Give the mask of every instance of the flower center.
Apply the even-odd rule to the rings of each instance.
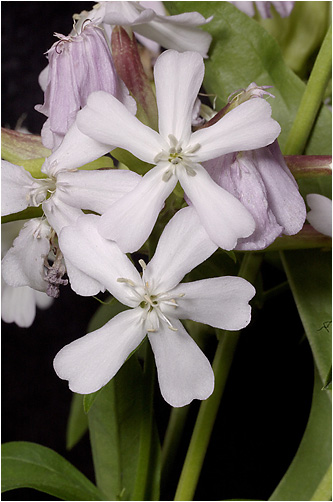
[[[33,189],[28,193],[27,198],[31,205],[37,207],[43,202],[51,195],[55,192],[56,188],[56,180],[52,178],[48,178],[44,179],[40,179],[34,180],[40,185]]]
[[[168,136],[170,143],[170,147],[168,151],[164,150],[158,153],[154,159],[154,161],[156,164],[161,161],[165,161],[169,162],[170,166],[168,166],[162,177],[163,181],[168,181],[171,177],[175,173],[178,166],[183,167],[186,171],[188,175],[192,176],[196,175],[195,167],[197,163],[193,159],[193,154],[195,154],[200,147],[200,144],[190,145],[186,147],[182,147],[182,142],[177,140],[177,138],[171,134]]]
[[[150,284],[144,278],[144,272],[146,265],[143,260],[138,260],[143,270],[142,277],[142,284],[136,284],[129,279],[123,278],[119,278],[116,280],[129,286],[137,302],[139,307],[143,310],[142,314],[142,318],[145,323],[147,332],[149,333],[158,331],[161,322],[165,322],[171,331],[177,331],[177,328],[174,327],[164,312],[178,308],[178,305],[174,297],[169,292],[154,294]],[[177,297],[181,298],[185,294],[178,294]]]

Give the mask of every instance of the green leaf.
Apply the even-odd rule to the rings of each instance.
[[[129,357],[123,366],[109,383],[96,393],[84,396],[84,408],[88,416],[89,426],[97,484],[103,492],[107,494],[110,500],[130,500],[133,492],[138,486],[143,487],[148,500],[157,500],[159,489],[160,455],[160,446],[157,431],[153,417],[152,400],[152,392],[149,388],[150,377],[143,372],[136,356]],[[98,329],[116,315],[128,308],[116,300],[107,299],[105,304],[100,306],[91,321],[88,328],[89,332]],[[149,465],[148,470],[144,467]]]
[[[282,130],[279,140],[282,152],[305,89],[305,83],[290,70],[284,61],[280,48],[275,40],[262,26],[227,2],[202,2],[190,1],[182,2],[165,2],[167,8],[172,15],[187,11],[198,11],[207,18],[213,14],[213,20],[202,28],[210,33],[213,37],[208,59],[205,62],[206,69],[204,82],[204,86],[207,93],[217,95],[217,109],[222,108],[226,103],[229,95],[240,88],[246,88],[251,82],[255,82],[259,85],[272,85],[275,98],[270,100],[273,112],[273,117],[280,123]],[[331,113],[326,107],[322,107],[306,150],[307,154],[329,155],[331,151]]]
[[[63,500],[107,500],[101,492],[79,471],[71,464],[59,454],[48,448],[34,443],[24,442],[12,442],[2,445],[2,492],[22,487],[35,489],[49,494]]]
[[[66,448],[69,450],[73,448],[80,440],[87,431],[88,429],[88,420],[83,408],[83,395],[73,393],[72,399],[68,421],[67,425],[66,436]]]
[[[135,356],[132,356],[123,366],[112,380],[104,387],[95,400],[88,414],[90,434],[97,484],[102,491],[107,494],[110,500],[130,500],[137,477],[140,457],[141,435],[141,425],[146,419],[151,410],[145,410],[143,405],[144,401],[143,375],[142,370]],[[149,457],[153,457],[153,448]],[[141,479],[141,483],[145,484],[145,480]]]
[[[323,387],[327,381],[332,364],[331,349],[332,316],[331,295],[332,288],[331,283],[332,272],[331,263],[331,252],[318,249],[312,249],[310,250],[288,251],[282,253],[282,260],[295,301],[301,319],[321,378]]]
[[[256,15],[256,20],[277,40],[282,50],[284,58],[289,67],[302,77],[306,77],[307,65],[308,61],[319,48],[324,38],[330,22],[330,3],[325,1],[301,1],[296,2],[290,16],[283,18],[272,8],[272,18],[264,19]]]
[[[269,501],[324,500],[331,500],[331,492],[332,488],[329,475],[327,473],[331,463],[331,403],[327,393],[321,390],[322,385],[321,378],[316,370],[312,405],[308,423],[303,437],[297,452],[289,468],[270,498]]]

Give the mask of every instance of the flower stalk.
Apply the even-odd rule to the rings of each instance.
[[[223,331],[219,341],[212,366],[215,376],[215,389],[212,395],[205,401],[201,403],[198,415],[178,485],[174,500],[193,500],[194,495],[215,421],[223,394],[238,342],[240,332],[234,332]],[[252,253],[245,254],[238,275],[254,283],[264,255]]]
[[[303,153],[308,139],[323,100],[324,94],[331,75],[332,65],[332,27],[330,26],[317,57],[310,76],[292,127],[286,144],[284,154],[287,155],[294,155]]]

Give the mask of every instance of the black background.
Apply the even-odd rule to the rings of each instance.
[[[289,289],[268,301],[264,310],[255,308],[251,325],[243,332],[216,423],[196,495],[196,500],[213,500],[245,498],[263,500],[269,497],[293,458],[305,427],[310,409],[313,377],[312,357]],[[93,469],[87,435],[70,453],[65,449],[65,432],[71,396],[66,383],[56,377],[52,365],[55,354],[67,343],[85,334],[90,317],[99,305],[95,299],[78,297],[68,288],[62,288],[61,296],[49,310],[39,312],[31,329],[23,329],[2,322],[2,442],[20,440],[36,442],[56,450],[93,480]],[[2,2],[2,125],[14,128],[23,114],[28,114],[23,123],[32,133],[39,133],[45,117],[34,110],[34,105],[43,102],[43,95],[36,78],[47,63],[43,53],[56,41],[52,35],[54,31],[66,34],[72,29],[72,13],[91,8],[92,2]],[[28,489],[20,489],[3,494],[2,500],[55,500],[51,496]],[[266,262],[263,268],[264,288],[270,288],[286,279],[279,267]],[[189,439],[197,405],[194,405],[174,469],[176,482]],[[156,395],[156,413],[162,436],[170,408],[163,403],[157,388]],[[175,486],[171,481],[162,497],[166,500],[172,499]]]

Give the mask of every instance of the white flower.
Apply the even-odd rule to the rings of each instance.
[[[132,190],[141,178],[135,173],[125,170],[98,170],[92,171],[75,169],[84,163],[95,159],[109,151],[109,146],[98,144],[78,131],[74,123],[60,146],[45,162],[41,171],[48,176],[37,180],[22,167],[2,160],[2,216],[18,212],[30,207],[36,207],[41,206],[52,228],[58,233],[65,224],[74,224],[77,218],[82,215],[82,209],[89,210],[102,214],[116,200],[128,191]],[[91,158],[90,149],[94,150],[94,154]]]
[[[44,293],[35,290],[27,286],[13,287],[8,284],[2,278],[1,287],[1,316],[3,320],[8,323],[14,322],[20,327],[26,328],[31,326],[34,320],[36,312],[36,306],[43,309],[47,308],[52,304],[53,300]],[[1,229],[1,249],[2,257],[6,255],[7,251],[11,248],[14,239],[16,238],[25,222],[21,221],[15,221],[2,224]],[[46,290],[46,282],[45,287]]]
[[[197,52],[206,57],[212,38],[210,34],[197,28],[209,22],[212,18],[205,19],[202,15],[197,12],[187,12],[182,14],[171,16],[167,16],[159,13],[161,9],[156,8],[157,2],[144,2],[144,6],[137,1],[106,1],[97,3],[92,10],[75,17],[81,25],[85,19],[89,19],[95,23],[102,24],[107,34],[107,38],[110,40],[111,27],[117,25],[131,27],[135,33],[154,41],[164,48],[182,51],[192,50],[194,46]],[[150,4],[150,8],[145,7]]]
[[[194,399],[206,399],[213,392],[214,376],[209,361],[185,330],[179,319],[190,319],[223,329],[236,330],[243,328],[250,320],[250,307],[248,303],[255,293],[253,286],[240,277],[222,277],[178,284],[186,274],[210,256],[218,248],[211,241],[201,225],[193,208],[187,207],[178,212],[164,229],[154,256],[147,266],[140,260],[143,271],[141,276],[126,255],[122,254],[116,244],[101,237],[96,230],[96,220],[100,217],[92,215],[79,219],[76,226],[64,228],[60,235],[60,244],[64,252],[82,273],[81,279],[72,286],[77,293],[86,294],[85,276],[104,283],[111,294],[130,309],[117,315],[101,328],[65,346],[55,357],[54,366],[59,378],[69,380],[69,387],[75,392],[87,394],[98,390],[114,376],[130,354],[147,335],[153,350],[157,367],[159,384],[164,399],[174,407],[185,406]]]
[[[308,194],[306,197],[306,201],[311,210],[307,214],[307,219],[312,226],[319,232],[325,235],[332,237],[332,201],[328,198],[322,195],[318,194]]]
[[[46,291],[53,296],[58,296],[58,284],[65,284],[61,278],[67,269],[68,275],[79,274],[69,261],[64,268],[61,250],[57,250],[54,265],[46,270],[44,265],[55,233],[59,233],[64,226],[75,223],[76,219],[84,214],[81,210],[89,210],[102,214],[115,200],[134,188],[141,177],[135,173],[125,170],[110,170],[80,171],[75,168],[107,152],[109,147],[98,143],[83,135],[73,124],[59,148],[45,162],[42,170],[48,177],[36,179],[22,167],[2,160],[2,216],[22,211],[28,207],[41,207],[47,219],[35,219],[27,222],[14,242],[14,246],[9,250],[2,263],[2,272],[6,282],[12,286],[28,286],[39,291]],[[96,294],[104,287],[93,283],[91,294]]]
[[[112,205],[101,219],[100,231],[104,237],[115,240],[124,252],[133,252],[140,248],[149,235],[165,200],[179,181],[198,213],[201,221],[210,237],[222,248],[230,250],[235,246],[238,238],[250,236],[256,226],[252,217],[240,202],[214,182],[200,163],[230,152],[255,149],[273,143],[280,131],[280,126],[271,117],[271,106],[264,100],[252,99],[235,108],[212,126],[191,133],[191,125],[193,109],[204,75],[204,64],[201,56],[194,52],[179,53],[170,50],[163,53],[156,62],[154,69],[159,120],[159,133],[142,124],[121,103],[105,92],[92,93],[85,108],[77,114],[77,125],[82,132],[97,141],[126,149],[143,161],[156,165],[143,178],[134,190]],[[117,116],[117,121],[110,121],[109,116]]]

